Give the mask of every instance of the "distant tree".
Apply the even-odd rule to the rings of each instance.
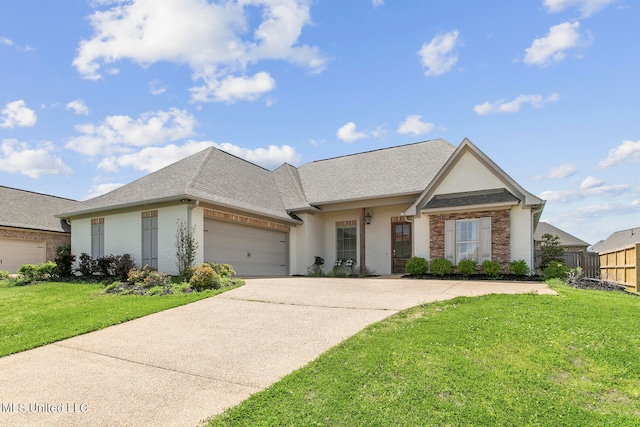
[[[564,264],[565,260],[564,255],[564,249],[561,245],[560,239],[558,236],[547,233],[542,236],[541,251],[541,267],[543,270],[553,262],[558,262]]]

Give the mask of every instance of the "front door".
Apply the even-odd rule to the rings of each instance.
[[[412,240],[411,223],[407,222],[393,222],[392,226],[392,272],[395,274],[404,274],[407,261],[411,258],[412,244]]]

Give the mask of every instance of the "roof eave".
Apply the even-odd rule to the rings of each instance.
[[[449,207],[435,208],[428,208],[424,207],[420,209],[420,212],[428,214],[438,213],[457,212],[469,210],[473,211],[486,210],[493,210],[497,209],[508,208],[518,205],[520,201],[511,201],[509,202],[491,203],[483,204],[465,205]]]

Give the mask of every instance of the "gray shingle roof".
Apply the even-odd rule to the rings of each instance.
[[[311,209],[317,204],[409,194],[422,192],[456,148],[446,140],[435,140],[383,149],[308,163],[298,168],[285,164],[273,171],[268,170],[212,147],[184,159],[108,193],[86,201],[75,208],[59,215],[65,217],[157,202],[190,198],[219,204],[289,220],[288,211]]]
[[[640,243],[640,227],[617,231],[610,235],[608,238],[593,245],[592,250],[599,253],[607,252]]]
[[[62,211],[71,209],[79,204],[80,202],[68,199],[32,192],[21,190],[8,187],[0,186],[0,225],[8,227],[50,231],[59,232],[69,232],[70,228],[66,222],[53,216]]]
[[[501,203],[510,203],[517,204],[520,200],[514,195],[507,190],[503,189],[495,189],[456,193],[435,195],[432,199],[427,202],[423,209],[431,209],[448,208],[468,206]]]
[[[86,201],[74,209],[62,213],[58,216],[69,217],[81,214],[158,202],[190,198],[217,203],[290,220],[285,209],[273,175],[270,171],[220,150],[211,147],[141,178],[131,183],[105,194]]]
[[[442,139],[399,146],[303,164],[299,169],[300,178],[308,203],[315,205],[324,203],[416,193],[422,192],[454,151],[456,147]]]
[[[549,234],[553,236],[558,236],[560,240],[562,246],[572,247],[575,246],[582,246],[586,247],[590,246],[590,244],[550,224],[540,221],[534,233],[534,241],[543,241],[542,235]]]

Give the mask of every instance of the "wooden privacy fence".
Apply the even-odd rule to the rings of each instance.
[[[571,268],[576,268],[580,267],[585,277],[592,278],[600,278],[601,271],[600,270],[600,258],[598,254],[594,252],[565,252],[564,255],[566,265]],[[536,249],[535,254],[535,262],[536,268],[540,268],[542,251]]]
[[[640,291],[640,243],[622,248],[600,253],[599,255],[600,261],[600,271],[602,279],[613,281],[622,284],[636,291]]]

